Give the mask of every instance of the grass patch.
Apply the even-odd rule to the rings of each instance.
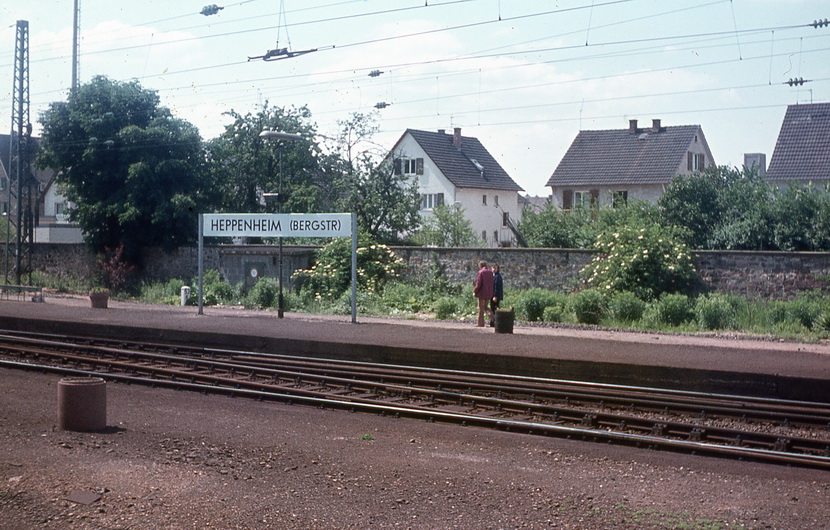
[[[622,292],[604,296],[592,290],[571,293],[536,289],[508,290],[500,306],[516,308],[516,321],[530,321],[597,324],[606,327],[673,333],[701,333],[724,332],[754,336],[811,342],[830,338],[830,296],[812,291],[790,301],[767,301],[717,293],[694,297],[678,294],[667,295],[645,303],[632,293]],[[381,290],[369,291],[358,289],[357,306],[358,314],[364,316],[390,316],[406,318],[470,321],[476,319],[477,305],[470,285],[441,288],[421,282],[408,284],[394,279]],[[208,271],[204,278],[204,305],[235,305],[261,309],[274,309],[277,304],[277,283],[272,279],[262,279],[249,290],[222,282],[217,271]],[[284,296],[286,309],[294,312],[347,315],[351,312],[350,290],[333,299],[286,290]],[[134,299],[148,303],[179,304],[181,286],[188,285],[192,288],[189,304],[197,304],[197,279],[185,280],[174,279],[164,282],[142,283]],[[40,274],[37,284],[68,292],[85,293],[90,287],[71,279],[54,279]]]

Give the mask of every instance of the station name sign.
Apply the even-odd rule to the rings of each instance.
[[[325,238],[340,237],[348,237],[352,236],[351,213],[296,214],[203,214],[203,235],[210,237],[319,237]]]

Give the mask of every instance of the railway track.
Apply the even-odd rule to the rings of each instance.
[[[72,338],[8,332],[0,334],[0,366],[44,370],[62,374],[96,376],[109,380],[252,397],[328,408],[492,428],[534,434],[624,444],[700,454],[830,469],[830,404],[790,401],[492,374],[308,358],[263,353],[81,338]]]

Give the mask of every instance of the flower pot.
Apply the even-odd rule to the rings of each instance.
[[[89,296],[92,308],[107,308],[108,306],[109,293],[105,292],[90,292]]]

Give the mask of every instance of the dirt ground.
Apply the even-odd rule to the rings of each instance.
[[[830,472],[675,454],[582,441],[549,438],[247,400],[111,383],[107,385],[107,431],[100,433],[78,433],[57,430],[57,376],[0,368],[0,529],[70,528],[91,529],[277,528],[281,529],[348,528],[488,529],[493,528],[830,528]]]

